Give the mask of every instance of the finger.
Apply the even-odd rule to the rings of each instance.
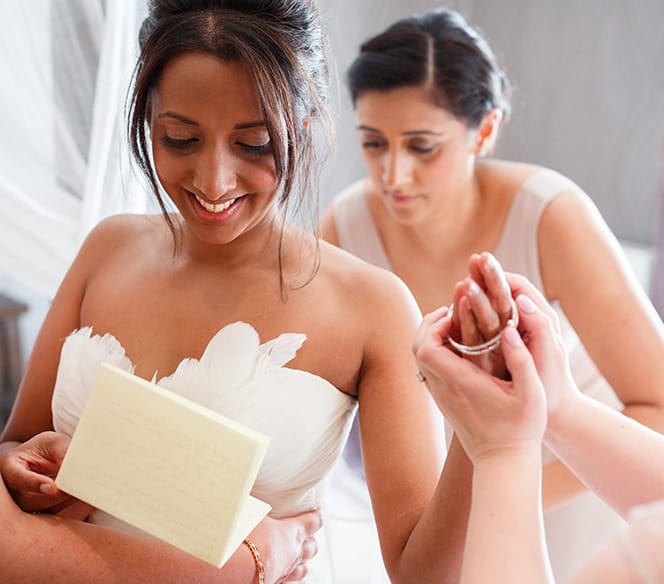
[[[512,379],[512,386],[516,394],[528,395],[534,392],[540,392],[544,397],[544,391],[542,383],[537,372],[533,358],[527,348],[517,330],[513,326],[508,326],[505,331],[501,340],[501,345],[507,367],[510,372]]]
[[[483,254],[475,254],[470,255],[468,266],[469,270],[469,276],[484,290],[486,290],[486,284],[484,280],[484,275],[481,266]]]
[[[528,349],[532,354],[538,368],[541,372],[544,366],[554,360],[553,354],[555,347],[563,345],[556,325],[549,316],[534,303],[529,296],[522,294],[517,297],[516,301],[520,316],[519,329],[523,335]]]
[[[430,331],[430,335],[422,343],[416,355],[416,359],[420,368],[427,377],[427,384],[431,391],[448,391],[448,386],[458,381],[462,382],[469,378],[471,374],[479,370],[472,363],[460,357],[447,345],[442,343],[439,332],[446,336],[444,332],[450,328],[450,318],[440,322],[438,331]]]
[[[309,572],[308,564],[303,563],[297,565],[286,577],[282,582],[298,582],[305,579]]]
[[[501,320],[499,315],[495,310],[489,298],[472,279],[469,279],[467,300],[468,300],[473,316],[473,320],[476,324],[477,332],[483,337],[476,342],[481,342],[495,336],[501,330]],[[471,320],[467,318],[465,323],[470,324]]]
[[[525,295],[542,311],[553,321],[555,327],[559,328],[558,316],[547,300],[543,295],[528,279],[521,275],[506,272],[505,275],[512,292],[512,296],[515,298],[520,295]]]
[[[3,472],[3,476],[5,483],[9,489],[17,493],[26,492],[53,495],[57,493],[58,489],[53,479],[45,474],[33,471],[26,467],[26,462],[17,455],[9,455],[6,460]]]
[[[449,310],[447,306],[442,306],[427,314],[423,318],[423,322],[426,322],[428,324],[432,324],[437,321],[446,316]]]
[[[460,330],[460,338],[462,343],[469,346],[476,345],[483,342],[485,338],[480,328],[471,305],[471,300],[466,296],[461,298],[458,306]]]
[[[500,318],[500,328],[502,328],[512,316],[512,294],[506,277],[501,265],[498,261],[492,254],[485,252],[481,257],[479,265],[483,275],[486,286],[486,293],[494,309],[498,314]]]
[[[311,511],[303,514],[301,517],[303,520],[302,524],[304,529],[304,534],[303,539],[311,538],[316,532],[320,530],[323,524],[322,515],[319,509],[315,509]]]
[[[45,458],[49,459],[56,463],[58,467],[60,466],[68,448],[71,440],[69,436],[55,432],[49,431],[41,434],[49,440],[45,443],[41,442],[39,446],[44,453]]]
[[[95,508],[94,506],[88,504],[78,500],[74,500],[55,513],[59,517],[82,521],[86,520]]]
[[[315,537],[311,537],[304,540],[302,546],[302,560],[306,561],[311,559],[317,554],[318,550],[318,545]]]
[[[429,329],[448,315],[449,310],[445,305],[424,316],[414,336],[412,347],[413,353],[416,353],[418,347],[426,336]]]

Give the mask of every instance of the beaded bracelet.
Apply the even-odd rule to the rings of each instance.
[[[460,353],[466,355],[475,356],[488,353],[498,347],[504,332],[508,326],[518,327],[519,318],[518,309],[514,299],[510,299],[511,303],[512,313],[510,318],[506,323],[505,327],[499,331],[496,335],[487,341],[476,345],[465,345],[456,341],[448,335],[446,339],[449,344]],[[453,313],[454,305],[451,305],[448,314],[451,319]]]
[[[243,542],[248,548],[252,555],[256,566],[257,576],[257,584],[265,584],[265,569],[262,560],[260,552],[255,544],[247,537]]]

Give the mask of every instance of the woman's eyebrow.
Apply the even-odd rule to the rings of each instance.
[[[411,130],[413,131],[408,131],[402,132],[402,135],[423,135],[442,136],[446,133],[442,132],[437,132],[429,130]]]
[[[194,126],[198,127],[199,123],[186,117],[171,111],[167,111],[159,114],[158,119],[168,118],[172,118],[183,123]]]
[[[201,125],[197,122],[180,114],[170,111],[169,111],[158,114],[158,119],[171,118],[191,126],[199,127]],[[265,120],[257,120],[254,121],[236,124],[233,128],[237,130],[248,129],[267,126]]]
[[[236,124],[234,127],[236,129],[249,129],[257,127],[266,127],[267,124],[266,124],[265,120],[257,120],[255,121],[249,122]]]
[[[430,130],[412,130],[408,131],[405,131],[400,134],[404,136],[421,135],[442,136],[446,133],[442,132],[437,132]],[[355,128],[358,130],[372,132],[370,133],[382,134],[381,130],[364,125],[359,125]]]

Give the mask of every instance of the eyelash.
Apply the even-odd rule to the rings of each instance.
[[[237,145],[243,150],[252,156],[261,157],[268,155],[271,151],[271,146],[270,142],[257,146],[236,142]],[[175,139],[166,135],[161,138],[161,144],[167,147],[177,149],[186,149],[198,140],[196,138],[182,139]]]
[[[235,143],[252,156],[261,157],[265,156],[271,153],[271,143],[269,142],[263,145],[255,146],[250,145],[239,142]]]
[[[424,147],[410,146],[410,149],[416,153],[425,155],[431,153],[439,147],[438,143],[428,147]],[[362,145],[363,148],[372,149],[379,149],[385,146],[383,143],[377,142],[363,142]]]
[[[411,146],[411,149],[416,152],[420,154],[428,154],[434,151],[438,146],[439,145],[431,145],[433,146],[425,147],[421,147]]]
[[[185,149],[197,140],[195,138],[185,139],[175,139],[166,135],[161,138],[161,143],[165,146],[170,148],[181,149]]]

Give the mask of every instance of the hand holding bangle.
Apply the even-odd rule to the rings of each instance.
[[[461,354],[471,356],[476,356],[486,354],[497,348],[499,346],[506,327],[510,326],[517,327],[519,320],[519,316],[517,307],[515,301],[511,298],[511,305],[512,309],[511,316],[508,320],[503,328],[492,338],[482,343],[474,345],[465,345],[453,339],[451,335],[446,336],[446,340],[455,350]],[[453,314],[454,305],[451,305],[448,313],[451,318]]]

